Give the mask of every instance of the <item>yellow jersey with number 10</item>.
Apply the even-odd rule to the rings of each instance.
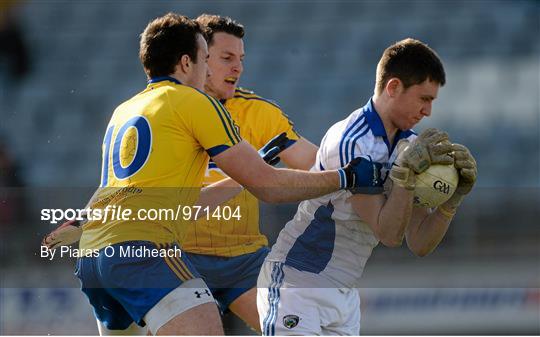
[[[109,211],[107,221],[90,221],[85,225],[80,244],[81,249],[99,249],[114,243],[141,240],[157,243],[168,243],[183,239],[188,221],[169,219],[148,220],[149,210],[176,210],[178,206],[191,206],[197,201],[210,156],[216,155],[238,143],[241,139],[229,114],[220,102],[193,88],[181,84],[170,76],[151,80],[146,89],[121,105],[115,110],[107,128],[102,148],[103,158],[101,186],[91,207],[104,210],[108,205]],[[124,210],[131,209],[133,214],[127,219],[112,218],[112,208]],[[139,215],[145,216],[144,221]]]
[[[226,212],[222,212],[215,217],[211,214],[207,217],[188,225],[188,229],[181,246],[184,251],[200,254],[230,257],[251,253],[268,244],[267,238],[259,230],[259,200],[249,192],[245,190],[234,198],[219,207],[230,207],[232,211],[239,210],[240,219],[232,217],[228,220],[220,219]],[[225,105],[239,129],[241,137],[258,150],[274,137],[285,131],[292,143],[300,138],[295,130],[293,124],[289,119],[275,103],[259,96],[250,91],[238,88],[233,98],[226,100]],[[224,179],[226,175],[211,162],[203,184],[208,185]]]

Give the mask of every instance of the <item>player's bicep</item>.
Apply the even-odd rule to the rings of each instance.
[[[374,232],[377,232],[376,229],[378,222],[379,215],[385,202],[385,198],[382,194],[374,195],[360,194],[356,194],[347,199],[351,204],[354,211],[359,216],[361,220],[369,224],[371,228]]]
[[[305,170],[309,170],[315,163],[318,147],[304,138],[301,138],[292,145],[280,153],[280,157],[283,162],[290,168]]]

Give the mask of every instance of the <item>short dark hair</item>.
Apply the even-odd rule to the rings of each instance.
[[[397,78],[401,80],[405,88],[424,82],[427,79],[439,83],[442,87],[445,83],[445,72],[441,61],[435,51],[426,44],[420,41],[410,38],[408,38],[397,42],[386,49],[383,54],[377,66],[376,79],[376,94],[382,93],[388,81],[392,78]]]
[[[213,37],[215,33],[222,32],[235,36],[239,38],[243,38],[245,33],[243,25],[237,22],[230,17],[208,14],[205,13],[200,15],[196,20],[202,27],[204,31],[205,35],[208,45],[211,45],[213,41]]]
[[[141,35],[139,57],[146,73],[149,78],[169,75],[174,73],[176,66],[183,55],[188,55],[196,64],[198,51],[197,38],[198,34],[204,35],[202,30],[199,24],[193,20],[185,16],[173,13],[168,13],[165,15],[157,18],[149,23]]]

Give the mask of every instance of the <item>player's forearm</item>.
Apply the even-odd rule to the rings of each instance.
[[[310,172],[288,169],[272,169],[272,172],[264,177],[264,185],[260,186],[252,186],[246,185],[247,189],[258,198],[264,202],[273,203],[295,202],[314,198],[337,191],[340,187],[340,179],[337,171],[314,172]]]
[[[411,219],[412,209],[412,201],[414,192],[395,185],[379,214],[377,226],[379,239],[384,245],[392,247],[400,246],[403,240],[407,226],[408,226]]]
[[[241,184],[260,200],[271,203],[295,202],[302,200],[315,198],[335,191],[346,186],[355,179],[349,179],[343,170],[338,173],[338,171],[313,172],[285,169],[277,169],[266,164],[252,146],[243,141],[238,144],[214,157],[214,162],[230,177]],[[349,170],[354,171],[357,167],[353,167]]]
[[[447,202],[441,205],[433,212],[429,213],[423,208],[416,209],[411,220],[411,223],[407,230],[407,242],[410,249],[418,256],[425,256],[432,252],[437,247],[444,237],[455,214],[464,197],[455,193]]]
[[[243,187],[231,178],[227,178],[220,181],[210,185],[201,189],[201,192],[198,201],[195,205],[201,206],[202,209],[206,209],[207,206],[211,212],[219,205],[233,198],[240,193],[243,189]]]
[[[418,208],[413,211],[410,225],[407,229],[406,236],[409,249],[416,255],[422,257],[427,255],[433,251],[437,247],[444,237],[448,229],[452,218],[446,213],[439,208],[431,213],[427,212],[425,208]]]
[[[433,213],[429,214],[424,211],[418,210],[407,232],[407,241],[410,248],[416,255],[425,256],[435,249],[441,241],[448,229],[449,225],[466,195],[470,192],[476,180],[476,162],[466,147],[458,144],[453,144],[455,163],[455,167],[460,169],[460,182],[456,191],[449,200],[438,207]]]

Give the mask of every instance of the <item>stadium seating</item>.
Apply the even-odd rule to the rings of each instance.
[[[328,126],[363,104],[372,93],[376,63],[383,49],[392,42],[411,36],[425,41],[437,50],[446,65],[447,82],[434,106],[433,116],[421,123],[420,127],[437,126],[449,131],[454,140],[468,144],[479,160],[479,186],[487,188],[495,186],[517,187],[538,186],[539,158],[538,54],[540,50],[537,2],[531,1],[499,2],[487,12],[481,1],[435,2],[300,2],[204,2],[194,1],[171,3],[144,1],[130,2],[114,1],[66,2],[56,6],[40,1],[28,1],[20,9],[20,18],[32,56],[33,70],[18,86],[12,87],[3,81],[0,133],[6,138],[23,166],[27,183],[31,186],[95,186],[99,179],[101,160],[100,146],[105,128],[112,111],[118,104],[144,88],[145,77],[137,57],[139,34],[150,19],[171,10],[193,16],[204,12],[231,15],[247,27],[245,71],[241,84],[265,97],[276,100],[295,122],[302,134],[318,144]],[[513,174],[519,164],[519,174]]]

